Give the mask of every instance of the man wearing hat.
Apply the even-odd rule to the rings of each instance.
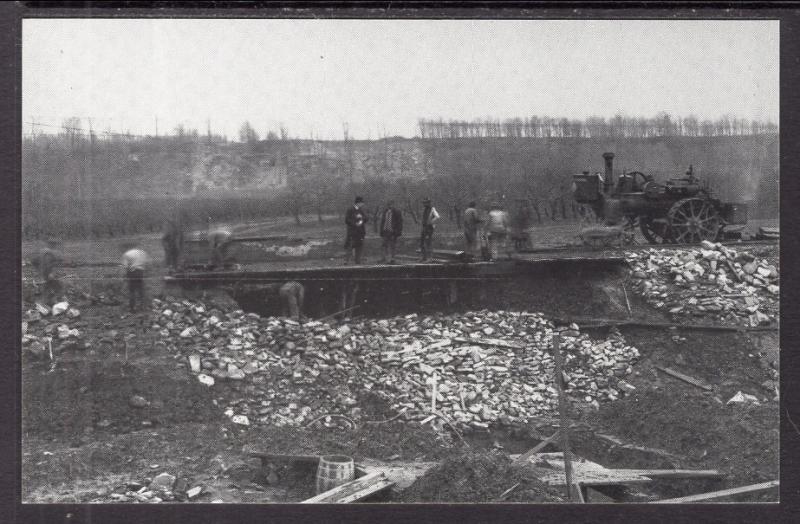
[[[347,210],[345,216],[345,222],[347,229],[345,243],[344,247],[346,251],[345,258],[345,265],[349,264],[352,255],[355,265],[360,265],[363,246],[363,242],[366,235],[366,230],[367,216],[363,209],[363,198],[359,196],[355,197],[354,205]]]
[[[432,252],[432,240],[435,227],[435,223],[439,220],[440,216],[434,207],[433,207],[429,198],[425,198],[423,201],[422,228],[421,232],[420,245],[422,256],[421,261],[425,262],[429,259]]]

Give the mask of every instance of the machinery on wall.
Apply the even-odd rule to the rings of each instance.
[[[573,176],[573,192],[577,203],[587,205],[596,217],[608,225],[620,225],[630,233],[626,237],[633,240],[636,228],[640,229],[643,236],[652,244],[673,243],[695,243],[703,240],[716,241],[724,234],[726,227],[747,224],[747,205],[742,203],[727,203],[715,198],[707,184],[703,184],[695,177],[691,165],[684,176],[671,178],[664,184],[655,181],[652,176],[638,171],[623,172],[615,184],[613,173],[613,153],[604,153],[605,174],[584,172]]]

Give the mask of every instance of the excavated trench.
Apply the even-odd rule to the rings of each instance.
[[[625,268],[618,264],[605,264],[590,261],[585,264],[552,264],[544,267],[524,268],[512,274],[461,277],[457,276],[401,277],[394,278],[297,280],[304,284],[305,292],[304,313],[312,319],[331,315],[350,307],[357,306],[349,315],[378,318],[411,314],[430,315],[482,310],[506,310],[540,312],[555,319],[582,318],[626,318],[629,314],[623,287],[626,276]],[[280,301],[252,282],[242,286],[228,286],[229,292],[243,310],[269,316],[282,314]],[[633,298],[628,292],[628,305]]]
[[[303,282],[305,289],[305,314],[312,318],[330,316],[346,307],[359,306],[347,315],[380,318],[412,314],[433,315],[482,310],[533,311],[558,321],[593,318],[612,319],[665,320],[663,314],[649,307],[644,300],[625,289],[628,274],[625,265],[585,261],[579,264],[551,264],[518,268],[511,274],[462,277],[457,275],[387,278],[291,279]],[[647,446],[647,442],[625,442],[585,426],[571,433],[571,449],[574,454],[609,468],[667,469],[685,466],[684,458]],[[499,448],[509,454],[524,453],[555,432],[555,427],[545,428],[532,424],[524,427],[493,427],[485,431],[472,431],[463,435],[473,450],[488,451]],[[674,497],[721,489],[719,480],[662,480],[634,488],[608,487],[597,490],[595,500],[640,502],[648,499]],[[277,298],[268,296],[255,282],[242,286],[224,286],[244,311],[267,315],[282,315]],[[559,442],[543,447],[542,452],[562,452]],[[600,337],[607,335],[607,328],[581,328],[593,331]],[[582,420],[581,414],[575,412],[572,421]]]
[[[328,315],[342,308],[341,295],[345,289],[355,290],[356,298],[351,304],[360,306],[351,314],[376,318],[412,314],[431,315],[483,310],[537,311],[553,319],[565,320],[579,318],[625,319],[634,314],[639,318],[664,320],[661,315],[649,308],[642,308],[643,301],[623,290],[628,273],[622,265],[594,264],[589,261],[579,265],[550,265],[510,276],[477,278],[399,279],[364,281],[350,280],[342,282],[305,282],[307,314],[313,318]],[[626,448],[584,429],[572,435],[572,453],[608,467],[639,468],[670,468],[675,466],[660,451],[634,446]],[[521,454],[538,444],[556,429],[536,430],[532,426],[516,427],[492,427],[488,430],[467,432],[463,436],[473,449],[488,451],[498,448],[509,454]],[[593,496],[609,501],[642,501],[651,496],[678,496],[714,488],[714,481],[665,481],[661,480],[644,489],[613,487],[598,488]],[[278,304],[255,289],[233,295],[244,310],[265,315],[281,314]],[[543,453],[563,451],[557,441],[542,448]],[[607,335],[607,328],[594,328],[598,335]]]

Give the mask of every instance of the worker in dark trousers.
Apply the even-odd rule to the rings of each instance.
[[[363,248],[363,244],[366,233],[367,214],[363,211],[363,197],[357,196],[354,201],[354,205],[347,210],[345,216],[346,231],[345,248],[346,252],[345,257],[345,265],[349,264],[352,256],[356,265],[360,265]]]
[[[144,307],[145,297],[145,275],[149,262],[149,257],[146,252],[135,244],[127,244],[123,246],[122,264],[128,289],[129,301],[129,308],[131,313],[137,311],[137,304]]]
[[[33,257],[32,264],[38,271],[39,275],[43,281],[43,290],[44,300],[47,305],[51,305],[56,300],[57,296],[63,290],[58,273],[58,269],[64,261],[63,255],[59,249],[59,243],[54,240],[48,240],[45,247],[41,248]]]
[[[436,209],[432,205],[430,198],[424,198],[423,203],[422,224],[420,240],[420,248],[422,253],[421,262],[428,261],[432,253],[432,242],[435,229],[435,223],[439,220],[440,216]]]
[[[302,312],[304,303],[304,286],[300,283],[295,281],[291,281],[282,284],[278,283],[266,285],[267,295],[267,302],[269,302],[277,295],[281,302],[281,308],[282,314],[299,322],[303,316]]]
[[[389,200],[385,209],[381,217],[380,226],[380,234],[382,238],[382,256],[381,263],[387,263],[387,255],[390,255],[389,264],[395,264],[396,245],[398,238],[402,235],[403,223],[402,211],[396,208],[393,200]]]
[[[182,257],[184,245],[184,230],[187,220],[182,211],[177,211],[165,220],[164,229],[162,237],[162,245],[164,249],[165,259],[165,265],[170,273],[180,268],[182,264]]]
[[[468,208],[464,211],[463,222],[463,229],[467,253],[477,257],[479,254],[477,248],[479,244],[479,226],[482,221],[476,206],[476,202],[472,201],[468,204]]]

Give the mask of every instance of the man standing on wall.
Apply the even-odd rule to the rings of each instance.
[[[222,227],[209,232],[208,237],[209,246],[211,250],[211,257],[210,264],[213,269],[225,267],[227,256],[227,250],[233,239],[233,234],[231,229]]]
[[[170,273],[178,269],[181,265],[181,259],[184,246],[184,230],[186,223],[184,213],[180,210],[176,210],[172,215],[167,217],[164,226],[164,232],[162,238],[162,244],[165,254],[165,264]]]
[[[349,264],[352,256],[356,265],[360,264],[366,230],[367,216],[363,209],[363,198],[357,195],[353,206],[348,209],[345,216],[346,231],[345,248],[346,252],[345,257],[345,265]]]
[[[498,259],[500,250],[505,252],[510,259],[510,253],[507,248],[508,225],[509,222],[507,213],[502,208],[499,204],[493,204],[489,213],[487,224],[488,239],[490,252],[492,261]]]
[[[403,221],[402,212],[394,206],[394,200],[388,200],[387,206],[382,215],[380,225],[380,234],[383,240],[382,247],[382,256],[381,263],[387,263],[387,253],[391,254],[388,263],[392,264],[396,263],[395,259],[397,239],[402,235]]]
[[[478,233],[479,225],[482,221],[479,216],[475,201],[471,201],[468,205],[468,208],[464,211],[463,226],[467,253],[474,256],[478,255],[477,249],[478,243]]]
[[[432,251],[432,240],[436,222],[439,220],[440,216],[434,207],[433,207],[429,198],[425,198],[423,201],[422,228],[421,233],[420,244],[422,255],[421,261],[425,262],[430,258]]]

